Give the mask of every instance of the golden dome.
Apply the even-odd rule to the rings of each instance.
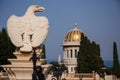
[[[64,42],[80,42],[81,41],[81,37],[82,33],[84,34],[81,30],[77,29],[77,24],[75,24],[75,28],[71,30],[67,33],[65,37]]]

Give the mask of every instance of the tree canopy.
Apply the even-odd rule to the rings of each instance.
[[[91,43],[90,41],[87,37],[82,34],[81,39],[79,50],[77,58],[77,64],[78,62],[77,67],[77,72],[80,73],[88,73],[93,71],[100,72],[103,66],[104,66],[103,61],[100,55],[100,46],[93,41]]]
[[[10,40],[10,38],[8,36],[7,32],[5,28],[2,28],[1,32],[0,30],[0,65],[9,64],[11,63],[8,61],[8,58],[15,58],[15,56],[13,54],[14,50],[15,52],[15,47]]]
[[[51,70],[49,71],[53,72],[53,76],[57,77],[57,78],[62,75],[62,74],[66,69],[67,71],[67,67],[63,64],[59,64],[58,62],[53,61],[49,63],[52,64]]]
[[[42,50],[42,54],[41,59],[46,59],[46,49],[45,44],[41,44]]]
[[[119,62],[118,55],[117,46],[116,42],[113,42],[113,74],[117,76],[118,77],[120,77],[120,71]]]

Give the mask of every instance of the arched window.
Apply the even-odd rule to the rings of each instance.
[[[74,71],[76,72],[76,67],[74,67]]]
[[[73,53],[72,49],[70,49],[71,59],[73,57]]]
[[[77,49],[75,49],[75,58],[76,58],[78,54]]]

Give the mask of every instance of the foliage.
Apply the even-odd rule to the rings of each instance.
[[[58,64],[58,62],[53,62],[55,61],[49,63],[52,64],[51,70],[49,71],[53,72],[53,74],[55,77],[60,76],[61,76],[64,71],[68,69],[67,68],[64,64]]]
[[[77,60],[77,64],[78,62],[77,67],[77,72],[80,73],[88,73],[94,71],[98,72],[99,73],[104,65],[103,62],[103,61],[100,55],[100,46],[93,41],[94,42],[90,42],[90,41],[87,37],[82,34],[81,39],[80,45],[80,49],[78,53]]]
[[[119,61],[118,57],[117,46],[116,42],[113,42],[113,74],[117,76],[118,77],[120,77],[120,72]]]
[[[41,59],[46,59],[46,49],[44,44],[41,44],[42,50],[42,54]]]
[[[1,32],[0,30],[0,65],[9,64],[11,63],[8,61],[8,58],[15,58],[15,56],[13,54],[14,50],[15,52],[15,47],[11,42],[9,37],[8,36],[7,32],[5,28],[3,28]]]
[[[111,67],[107,67],[106,72],[107,76],[108,75],[112,74],[112,68]]]

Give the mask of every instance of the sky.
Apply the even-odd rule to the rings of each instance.
[[[49,22],[49,30],[47,38],[44,42],[44,43],[46,46],[46,52],[47,60],[57,60],[58,55],[59,53],[62,57],[63,51],[62,44],[65,36],[67,32],[74,28],[74,24],[77,23],[78,23],[78,29],[82,30],[87,36],[88,37],[90,41],[94,41],[98,44],[100,45],[102,59],[105,60],[112,60],[113,58],[113,42],[116,41],[117,45],[118,52],[119,58],[120,59],[120,15],[120,1],[118,0],[0,0],[0,30],[4,27],[6,28],[7,19],[13,14],[17,16],[23,16],[27,9],[30,5],[39,5],[45,8],[45,11],[40,13],[35,14],[41,16],[45,16],[48,18]]]

